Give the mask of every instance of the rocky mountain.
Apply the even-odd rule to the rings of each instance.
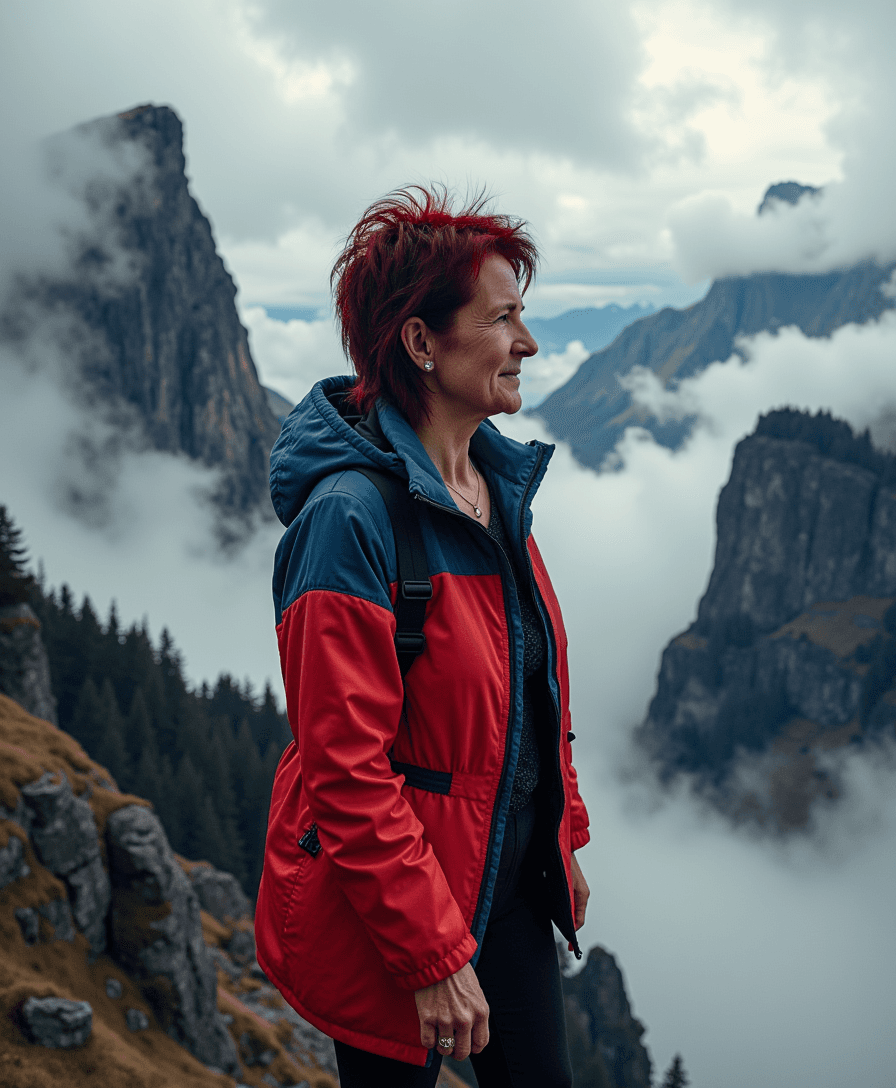
[[[665,385],[673,385],[705,369],[711,363],[739,353],[737,339],[794,325],[809,337],[825,337],[844,324],[870,322],[895,305],[894,299],[881,291],[896,268],[896,262],[885,265],[866,262],[847,269],[816,275],[767,273],[715,280],[705,299],[684,310],[666,308],[627,326],[609,346],[589,357],[567,383],[555,391],[531,412],[542,418],[554,437],[569,442],[576,457],[587,466],[599,469],[627,426],[639,425],[651,431],[659,443],[675,448],[689,432],[692,420],[659,422],[634,405],[630,394],[617,380],[638,366],[653,370]],[[758,211],[763,214],[775,200],[795,203],[800,197],[811,196],[812,188],[789,181],[769,188]]]
[[[571,341],[580,340],[588,351],[596,351],[611,343],[622,329],[655,310],[652,304],[646,303],[636,303],[625,307],[612,303],[599,307],[588,307],[567,311],[553,318],[526,318],[526,325],[538,343],[540,354],[563,352]]]
[[[565,997],[570,1051],[577,1088],[652,1088],[652,1063],[648,1052],[642,1041],[646,1029],[633,1015],[626,992],[622,973],[613,955],[599,945],[588,951],[585,967],[574,975],[566,976],[563,981]]]
[[[665,780],[686,774],[724,809],[740,816],[756,816],[784,828],[805,824],[814,799],[838,794],[829,756],[848,745],[871,746],[896,728],[896,455],[876,451],[866,435],[855,436],[846,422],[783,409],[761,418],[755,432],[736,447],[730,479],[720,494],[717,511],[717,543],[713,571],[693,626],[672,640],[663,653],[656,692],[638,736]]]
[[[22,282],[0,326],[7,344],[23,343],[38,328],[65,328],[63,350],[72,393],[82,402],[101,407],[103,419],[150,448],[184,456],[221,471],[215,497],[221,510],[240,517],[268,509],[268,454],[280,428],[256,373],[246,333],[236,313],[234,283],[216,250],[211,225],[190,192],[185,171],[182,122],[171,108],[143,105],[116,116],[101,118],[50,140],[45,149],[52,176],[81,200],[89,226],[70,231],[71,265],[37,281]]]

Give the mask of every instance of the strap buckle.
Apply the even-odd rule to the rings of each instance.
[[[405,599],[418,600],[428,600],[432,598],[433,592],[431,581],[427,579],[426,581],[408,580],[401,581],[401,594]]]
[[[410,653],[418,655],[424,651],[426,644],[426,639],[424,633],[410,632],[399,632],[394,635],[394,642],[397,652]]]

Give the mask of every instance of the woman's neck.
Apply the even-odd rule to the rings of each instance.
[[[479,424],[450,425],[445,420],[432,419],[423,421],[415,430],[421,442],[446,484],[463,492],[476,491],[478,480],[470,460],[469,445],[472,436]]]

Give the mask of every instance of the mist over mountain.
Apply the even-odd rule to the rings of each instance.
[[[539,354],[561,353],[571,341],[579,341],[590,353],[599,350],[613,341],[620,331],[637,320],[653,312],[655,308],[651,303],[636,303],[626,306],[610,303],[603,306],[569,310],[551,318],[525,317],[525,323],[539,345]]]
[[[814,275],[799,275],[770,272],[716,280],[703,300],[684,310],[667,308],[636,321],[621,332],[611,345],[587,358],[572,377],[531,412],[543,419],[553,436],[569,443],[577,458],[587,466],[600,469],[628,426],[642,426],[660,443],[674,449],[691,433],[692,418],[659,421],[632,396],[632,376],[640,370],[650,370],[665,388],[674,390],[680,382],[703,371],[709,364],[743,354],[740,339],[794,325],[808,337],[829,337],[834,330],[851,323],[862,325],[875,320],[896,304],[884,290],[896,266],[896,262],[883,265],[868,261],[843,270]],[[763,215],[777,202],[794,203],[815,193],[814,188],[788,182],[769,187],[758,211]]]
[[[5,367],[47,372],[55,359],[55,377],[75,404],[86,408],[102,427],[85,429],[73,442],[88,474],[115,459],[123,449],[149,449],[180,456],[216,471],[211,495],[217,510],[236,526],[255,515],[268,516],[268,454],[280,426],[258,381],[247,338],[234,306],[236,288],[216,249],[210,224],[188,189],[180,118],[170,108],[147,105],[82,125],[47,141],[42,149],[45,178],[33,197],[38,217],[44,199],[49,233],[54,227],[64,244],[56,262],[18,272],[9,289],[0,324]],[[69,199],[68,219],[50,224],[60,192]],[[90,506],[86,493],[73,496],[73,505]]]
[[[813,802],[840,794],[832,757],[849,747],[870,750],[896,739],[896,455],[876,451],[866,434],[857,437],[847,424],[829,417],[781,409],[761,418],[755,432],[737,445],[730,477],[718,498],[716,560],[694,624],[672,640],[663,653],[656,693],[637,737],[667,782],[684,775],[725,811],[740,818],[755,817],[783,829],[806,826]]]

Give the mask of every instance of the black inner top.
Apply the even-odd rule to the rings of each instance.
[[[516,561],[502,520],[496,506],[492,502],[490,520],[485,530],[503,549],[510,559],[520,607],[524,639],[523,689],[523,713],[519,755],[508,809],[512,813],[522,810],[532,797],[538,784],[541,759],[536,728],[537,709],[541,703],[539,696],[547,658],[547,644],[545,632],[532,594],[528,572],[520,569]]]

